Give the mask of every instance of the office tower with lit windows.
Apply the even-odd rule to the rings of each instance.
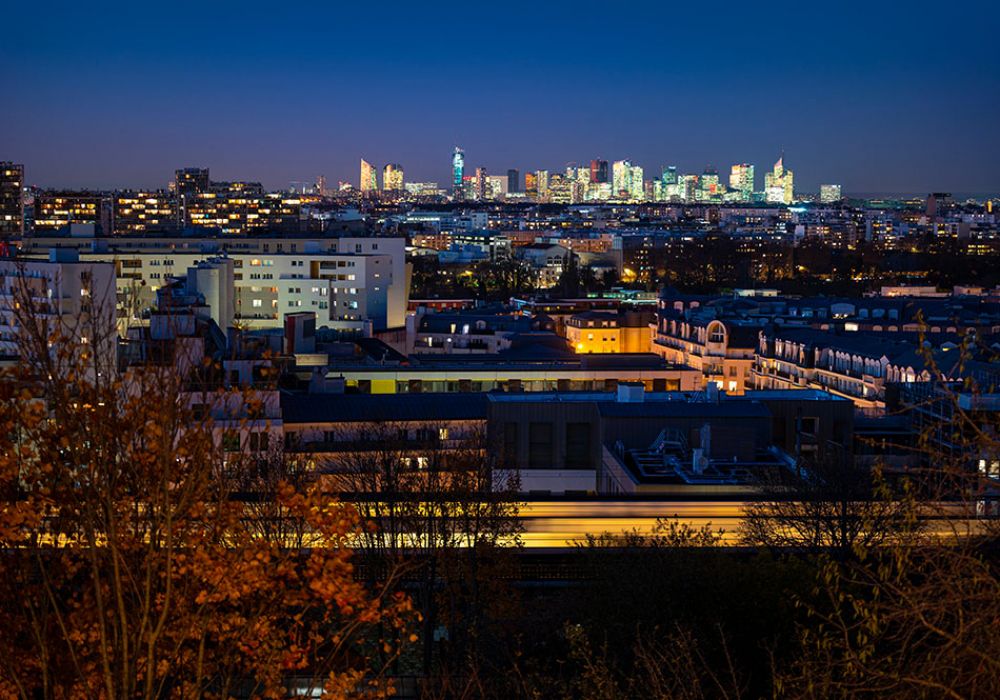
[[[109,235],[112,230],[111,221],[111,204],[108,196],[91,192],[46,192],[35,197],[35,207],[34,230],[38,232],[52,232],[59,231],[73,225],[93,225],[97,235]]]
[[[486,176],[485,199],[493,201],[501,201],[506,199],[509,189],[509,180],[507,175],[494,175],[492,176]]]
[[[616,161],[612,164],[612,188],[614,197],[622,197],[627,195],[630,175],[631,166],[630,162],[626,160]]]
[[[678,193],[681,200],[686,203],[690,203],[696,201],[699,185],[699,176],[695,175],[682,175],[678,184]]]
[[[661,202],[671,201],[678,198],[678,181],[677,170],[675,166],[670,166],[663,169],[660,178],[653,181],[653,200]]]
[[[485,167],[479,167],[475,169],[474,188],[474,197],[479,201],[483,201],[487,199],[487,173]]]
[[[452,158],[453,180],[453,197],[457,200],[464,199],[464,183],[465,155],[463,150],[456,146],[454,150]]]
[[[738,201],[745,202],[750,202],[753,198],[755,174],[755,169],[753,164],[741,163],[732,166],[729,179],[729,187],[737,193]]]
[[[824,184],[820,186],[820,202],[826,204],[836,203],[842,201],[842,192],[841,185],[837,184]]]
[[[402,165],[393,163],[384,166],[383,173],[383,190],[391,192],[399,192],[403,191],[404,173]]]
[[[642,201],[646,198],[643,177],[643,169],[639,166],[633,166],[629,160],[615,161],[612,165],[612,189],[614,198]]]
[[[538,170],[536,174],[537,200],[542,201],[548,201],[549,191],[549,170]]]
[[[525,194],[529,199],[533,199],[537,198],[538,189],[537,188],[537,175],[533,172],[525,172]]]
[[[609,182],[608,175],[608,161],[599,159],[593,159],[590,164],[590,183],[605,183]]]
[[[721,195],[721,188],[719,176],[717,171],[714,166],[708,165],[705,169],[700,179],[700,189],[699,198],[701,201],[710,202],[717,201]]]
[[[644,178],[644,172],[642,166],[634,165],[630,168],[629,179],[629,198],[635,201],[644,201],[647,199]]]
[[[520,192],[520,182],[519,171],[516,169],[508,169],[507,174],[507,193],[516,193]]]
[[[789,205],[794,201],[794,185],[793,172],[784,167],[782,154],[775,164],[771,172],[765,174],[765,200],[769,203]]]
[[[376,168],[365,160],[361,158],[360,169],[360,179],[359,188],[362,193],[373,193],[378,191],[378,187],[377,172]]]
[[[5,241],[13,237],[19,237],[23,234],[24,224],[23,191],[24,182],[23,173],[23,165],[10,162],[0,162],[0,241]]]

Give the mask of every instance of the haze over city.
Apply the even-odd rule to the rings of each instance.
[[[0,46],[6,104],[0,115],[0,153],[28,165],[28,184],[67,188],[163,187],[179,165],[209,166],[218,177],[253,179],[274,190],[324,174],[329,181],[354,180],[359,156],[377,163],[402,162],[410,179],[447,182],[451,147],[462,145],[472,168],[560,171],[570,161],[584,166],[591,158],[629,159],[653,173],[671,164],[688,173],[747,161],[763,172],[783,150],[797,172],[799,188],[815,190],[821,182],[841,182],[846,192],[993,192],[1000,188],[996,166],[1000,151],[1000,56],[993,37],[999,13],[993,3],[779,3],[730,5],[631,3],[627,12],[606,3],[379,3],[378,9],[354,4],[172,3],[169,8],[131,3],[57,4],[14,3],[5,9],[6,36]]]

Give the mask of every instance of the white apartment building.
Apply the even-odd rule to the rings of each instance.
[[[6,259],[0,260],[0,356],[11,358],[20,356],[22,348],[18,306],[23,310],[25,304],[32,304],[34,318],[46,319],[49,335],[57,331],[67,334],[76,348],[95,344],[95,336],[104,339],[108,346],[97,349],[105,354],[109,366],[113,366],[115,346],[110,337],[103,335],[114,329],[115,313],[115,265],[81,260],[75,250],[51,250],[46,260],[24,260]]]
[[[200,264],[224,256],[233,261],[234,320],[251,328],[281,327],[286,314],[313,310],[317,315],[317,326],[341,330],[362,330],[368,322],[376,330],[404,326],[409,292],[409,271],[405,259],[405,240],[401,238],[210,238],[185,236],[172,238],[122,237],[107,239],[79,238],[52,238],[51,242],[78,248],[81,260],[113,262],[118,273],[117,284],[119,314],[137,322],[145,310],[152,306],[156,290],[173,278],[183,276]],[[40,246],[46,239],[35,239],[33,246]]]

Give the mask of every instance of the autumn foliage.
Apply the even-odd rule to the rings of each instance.
[[[378,697],[392,693],[385,672],[411,636],[407,626],[416,619],[409,600],[385,580],[378,588],[360,582],[351,559],[351,543],[362,529],[356,510],[288,481],[246,478],[272,468],[263,456],[223,447],[222,429],[246,435],[247,418],[239,410],[253,401],[235,389],[201,389],[198,397],[170,365],[119,369],[109,358],[68,341],[69,335],[40,324],[23,324],[28,359],[7,371],[0,382],[0,698],[275,698],[301,694],[311,697]],[[194,412],[195,403],[211,410]]]

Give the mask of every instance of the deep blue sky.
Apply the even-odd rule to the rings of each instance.
[[[549,2],[389,2],[69,2],[4,2],[0,62],[0,158],[24,162],[29,183],[47,186],[164,186],[177,166],[210,166],[214,179],[253,179],[275,188],[324,173],[330,182],[358,179],[358,160],[403,163],[407,180],[448,180],[450,151],[455,144],[465,147],[468,167],[560,170],[569,161],[630,158],[651,170],[670,163],[695,173],[711,162],[723,172],[732,162],[753,161],[761,174],[783,148],[800,190],[838,181],[850,192],[1000,191],[1000,11],[994,2],[738,2]]]

